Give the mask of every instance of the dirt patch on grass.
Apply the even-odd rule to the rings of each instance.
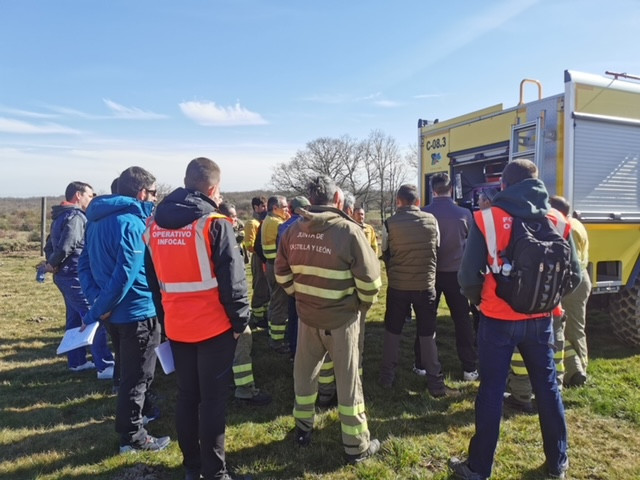
[[[164,476],[162,471],[156,467],[143,464],[137,464],[132,467],[128,468],[117,474],[114,480],[163,480]]]

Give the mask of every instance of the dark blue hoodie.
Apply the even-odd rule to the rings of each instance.
[[[47,262],[53,267],[57,269],[56,275],[62,275],[76,277],[78,260],[84,247],[84,234],[87,221],[84,213],[81,208],[76,205],[68,203],[52,206],[52,214],[53,222],[51,227],[51,231],[44,248]]]
[[[551,208],[548,201],[549,196],[543,182],[537,179],[526,179],[505,189],[495,195],[491,205],[501,208],[511,215],[527,219],[543,218]],[[477,225],[473,223],[469,233],[460,269],[458,273],[458,280],[463,294],[474,304],[480,304],[481,292],[487,267],[487,251],[486,240]],[[568,240],[572,250],[571,262],[572,282],[573,288],[579,284],[581,271],[575,247],[571,235]]]
[[[85,325],[99,320],[100,316],[110,312],[109,321],[115,324],[129,323],[143,320],[156,316],[156,311],[145,273],[144,260],[146,247],[142,236],[146,226],[146,219],[150,216],[154,206],[153,202],[142,202],[130,197],[115,195],[106,195],[95,198],[90,204],[86,212],[88,221],[84,249],[79,262],[79,275],[83,291],[92,306],[84,321]]]

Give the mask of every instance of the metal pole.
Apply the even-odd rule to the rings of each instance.
[[[40,252],[40,256],[44,256],[44,251],[46,232],[46,197],[42,197],[41,202],[41,235]]]

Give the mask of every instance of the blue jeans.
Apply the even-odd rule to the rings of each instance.
[[[481,313],[478,331],[478,352],[480,384],[475,403],[475,434],[470,441],[469,452],[469,465],[472,470],[485,477],[490,477],[499,434],[504,392],[514,347],[518,347],[526,364],[537,403],[543,440],[543,447],[549,473],[559,473],[565,468],[567,460],[567,431],[562,400],[557,384],[553,344],[553,329],[551,316],[519,321],[507,321],[490,318]]]
[[[81,326],[82,319],[89,310],[89,303],[83,293],[77,276],[70,275],[56,274],[53,278],[56,285],[62,294],[65,303],[66,311],[66,324],[65,329],[67,330]],[[104,326],[100,325],[95,335],[91,349],[93,360],[97,370],[100,371],[113,364],[113,355],[107,344],[107,333]],[[86,348],[83,347],[67,352],[68,365],[70,368],[80,366],[86,362]],[[108,365],[105,360],[111,362]]]

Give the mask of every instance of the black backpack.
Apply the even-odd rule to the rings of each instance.
[[[548,217],[536,219],[525,219],[514,216],[510,241],[505,251],[497,253],[503,260],[502,273],[494,273],[497,285],[496,294],[510,305],[515,311],[528,314],[549,313],[559,304],[562,297],[571,287],[571,246],[559,230]],[[509,266],[505,268],[505,264],[511,264],[511,274],[507,275]]]

